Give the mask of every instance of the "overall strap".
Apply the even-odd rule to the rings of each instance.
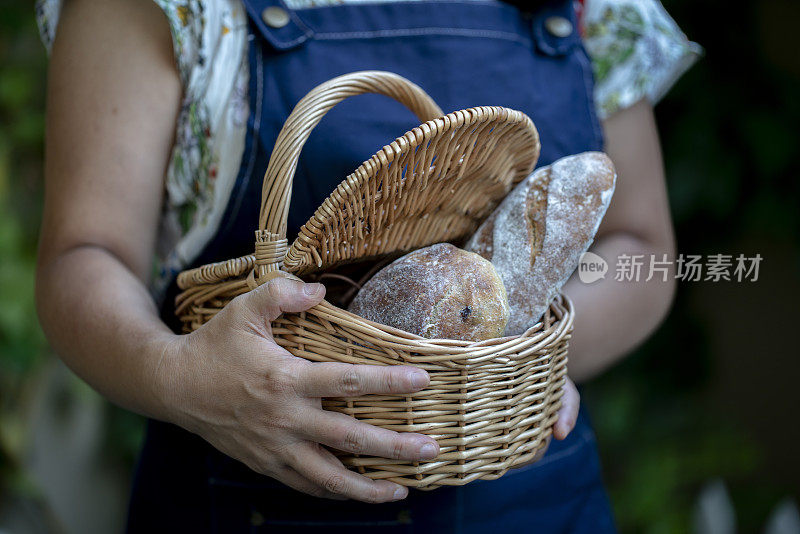
[[[271,45],[278,50],[289,50],[302,44],[314,35],[313,31],[300,20],[293,11],[287,7],[283,0],[242,0],[251,19]]]

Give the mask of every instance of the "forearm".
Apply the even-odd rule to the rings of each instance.
[[[575,274],[564,287],[564,292],[572,299],[575,309],[575,323],[569,351],[569,374],[575,382],[581,382],[593,377],[626,355],[649,336],[664,318],[670,306],[675,287],[674,277],[670,269],[666,282],[660,274],[655,274],[651,280],[646,281],[651,254],[659,261],[665,253],[670,260],[674,257],[673,245],[652,243],[630,234],[610,234],[598,240],[590,250],[603,258],[609,265],[609,271],[604,278],[590,284],[582,283]],[[644,260],[640,277],[631,281],[616,281],[614,267],[619,256],[624,254],[631,256],[642,255]]]
[[[605,119],[603,126],[606,141],[605,150],[614,163],[618,174],[614,196],[591,249],[609,264],[605,278],[589,284],[583,284],[575,274],[562,290],[573,300],[576,315],[569,353],[569,375],[577,382],[587,380],[613,364],[647,338],[664,318],[670,306],[675,287],[672,265],[668,260],[666,281],[658,271],[648,282],[650,259],[662,260],[664,253],[669,261],[674,259],[675,247],[659,141],[652,107],[645,99]],[[641,275],[628,281],[616,281],[617,262],[622,255],[642,257]]]
[[[103,395],[123,407],[154,418],[169,420],[171,415],[156,377],[158,368],[170,343],[176,337],[158,317],[156,306],[142,282],[109,251],[99,246],[83,245],[66,250],[38,266],[36,294],[38,309],[42,326],[54,350],[73,371]]]

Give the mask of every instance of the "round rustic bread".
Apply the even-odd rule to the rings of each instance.
[[[447,243],[440,243],[408,253],[382,269],[364,284],[349,307],[349,311],[367,319],[400,329],[429,339],[453,339],[469,341],[479,341],[499,337],[506,327],[510,311],[503,282],[491,263],[478,255],[455,247]]]

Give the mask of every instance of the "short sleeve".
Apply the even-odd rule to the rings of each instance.
[[[36,19],[41,39],[49,55],[52,49],[53,42],[55,38],[55,32],[61,8],[62,0],[36,0],[35,9]]]
[[[658,0],[586,0],[581,18],[584,45],[592,61],[596,82],[594,95],[599,115],[604,118],[645,98],[654,103],[661,99],[687,69],[693,65],[702,54],[702,48],[686,37]]]

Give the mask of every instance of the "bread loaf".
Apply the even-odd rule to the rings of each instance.
[[[598,152],[587,152],[558,160],[549,166],[541,168],[517,185],[466,244],[464,249],[474,252],[491,261],[502,279],[508,295],[511,312],[505,335],[519,335],[536,323],[578,265],[580,257],[589,247],[610,202],[614,190],[616,175],[612,162],[605,154]]]
[[[509,307],[503,283],[491,263],[476,254],[459,249],[447,243],[440,243],[411,252],[383,268],[364,284],[349,307],[349,311],[364,318],[428,338],[440,338],[477,341],[498,337],[504,330],[509,317]]]

